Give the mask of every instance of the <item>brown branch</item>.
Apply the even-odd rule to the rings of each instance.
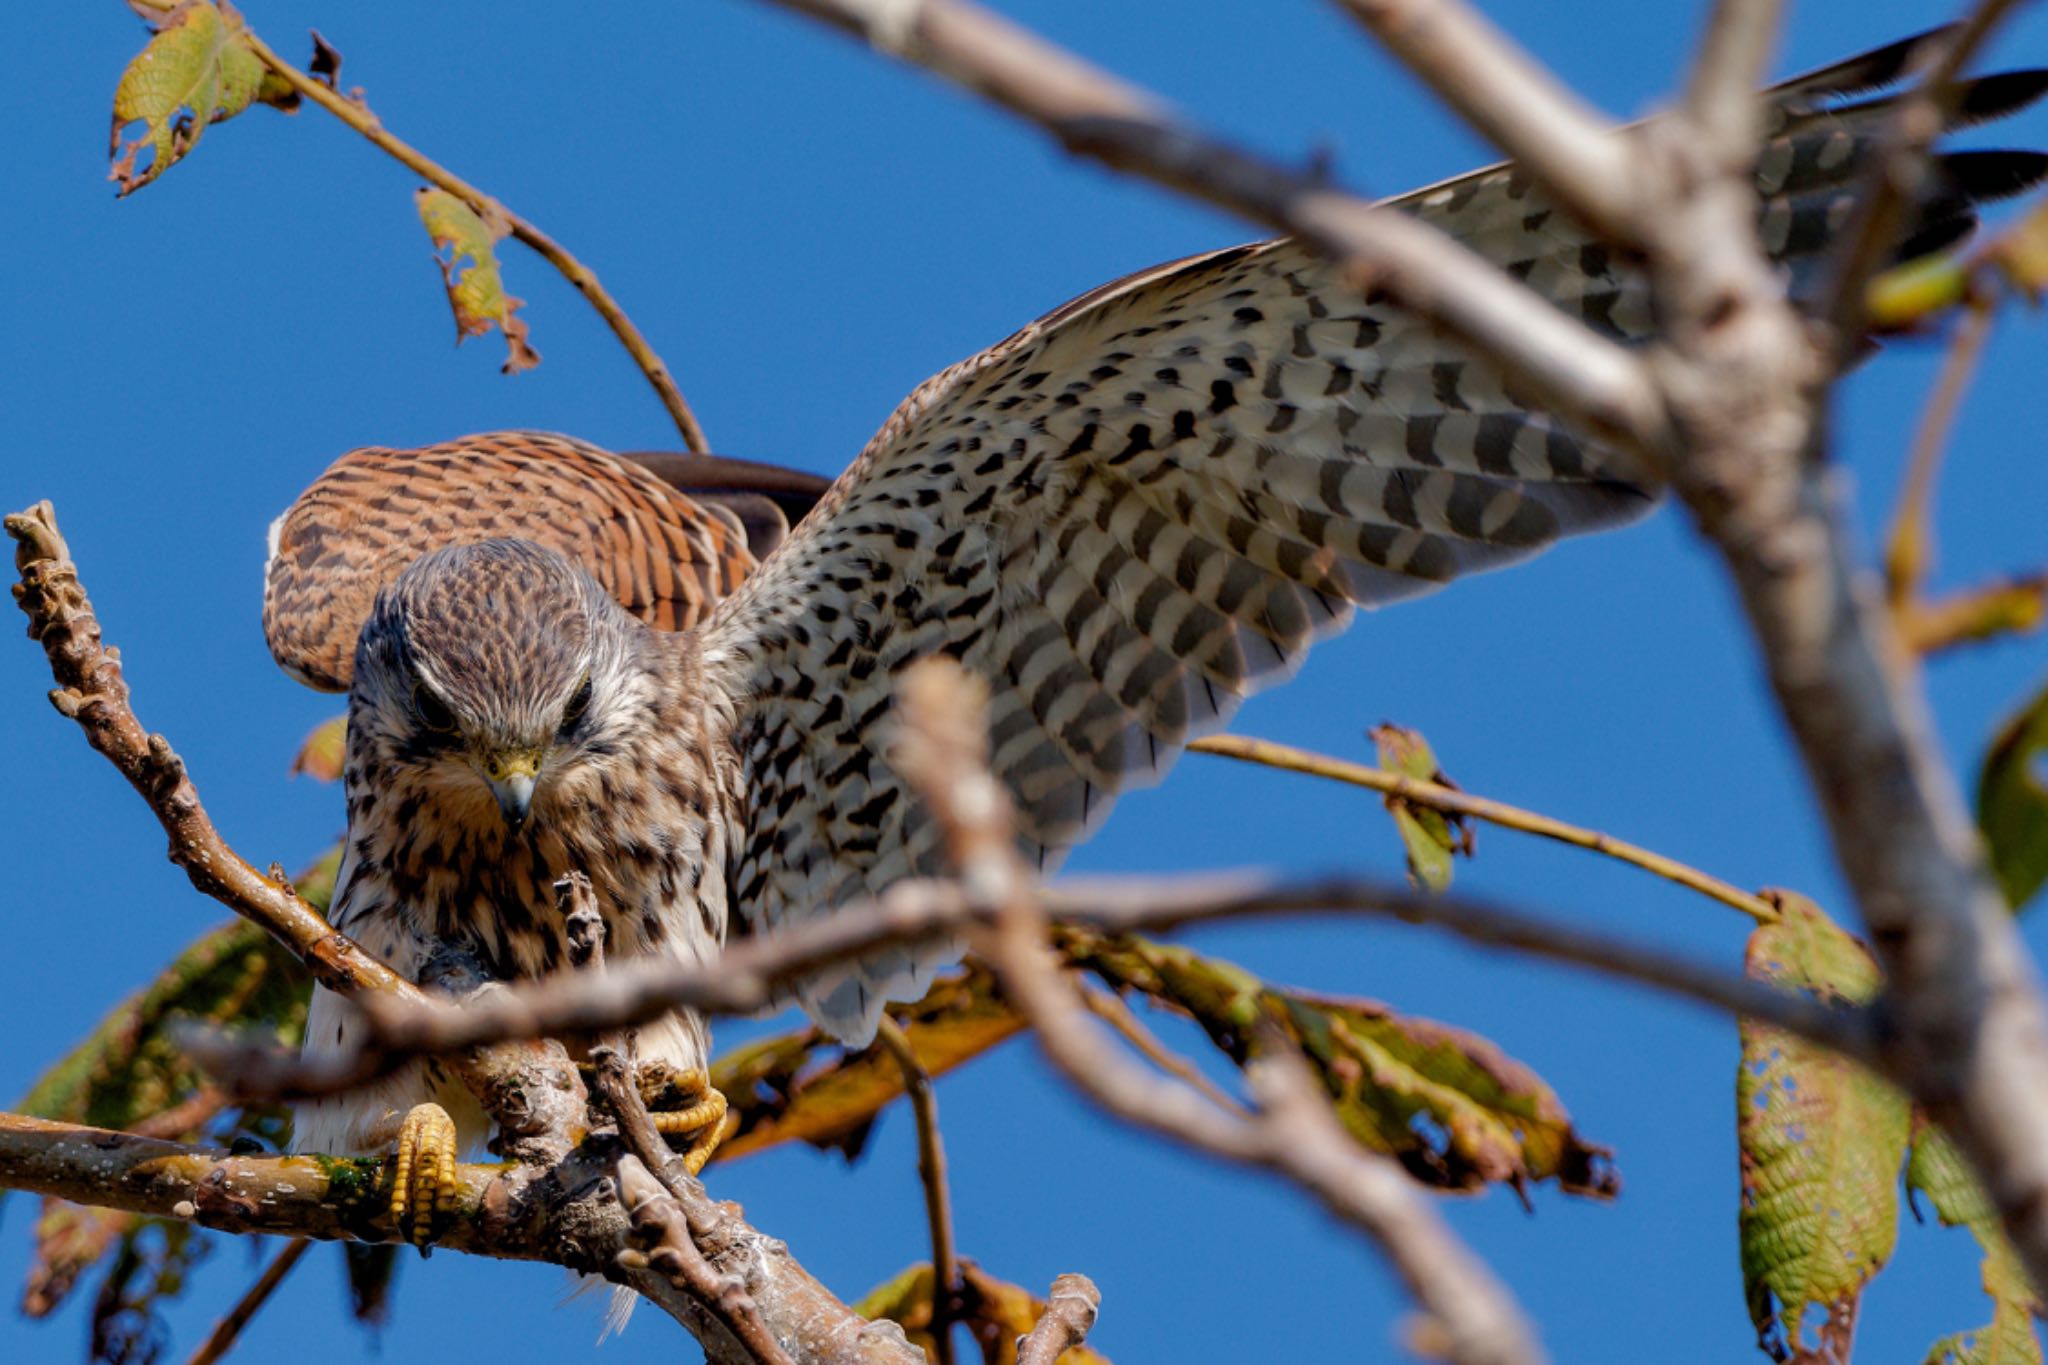
[[[1139,1053],[1162,1070],[1188,1084],[1221,1109],[1240,1114],[1248,1112],[1240,1101],[1216,1084],[1189,1059],[1172,1051],[1144,1024],[1117,992],[1094,987],[1076,980],[1084,1008],[1106,1023]]]
[[[1775,922],[1779,912],[1769,901],[1685,864],[1612,836],[1450,787],[1252,737],[1219,734],[1190,743],[1189,750],[1326,778],[1377,791],[1391,798],[1451,814],[1462,815],[1593,851],[1652,873],[1747,914],[1760,923]]]
[[[1565,208],[1610,241],[1627,246],[1640,238],[1637,218],[1641,211],[1632,172],[1633,152],[1608,119],[1564,85],[1473,8],[1457,0],[1335,0],[1435,91],[1442,101],[1549,190]]]
[[[878,1040],[897,1062],[912,1107],[918,1139],[918,1169],[924,1192],[932,1249],[934,1281],[930,1330],[937,1365],[953,1365],[952,1325],[959,1313],[961,1287],[953,1228],[947,1169],[932,1079],[901,1026],[885,1013],[878,1022]]]
[[[1717,0],[1695,58],[1681,103],[1682,117],[1697,131],[1712,140],[1701,151],[1730,172],[1752,174],[1763,117],[1756,93],[1762,83],[1781,22],[1781,0]]]
[[[150,806],[169,838],[169,857],[202,892],[265,929],[298,956],[319,981],[337,991],[353,994],[374,993],[416,1002],[424,999],[417,989],[338,932],[282,878],[263,875],[228,847],[207,815],[179,757],[163,736],[146,732],[134,714],[116,650],[102,644],[100,627],[47,501],[5,518],[6,533],[17,542],[15,600],[28,618],[29,635],[42,644],[58,686],[49,696],[59,713],[79,724],[91,746],[108,758]]]
[[[1029,1334],[1018,1343],[1015,1365],[1055,1365],[1064,1352],[1083,1345],[1099,1314],[1101,1292],[1087,1276],[1065,1272],[1056,1278],[1050,1289],[1045,1310]]]
[[[219,1321],[207,1338],[188,1360],[187,1365],[214,1365],[230,1351],[244,1329],[313,1244],[311,1240],[301,1238],[289,1242],[269,1264],[249,1289]]]
[[[1366,1152],[1344,1137],[1325,1100],[1307,1095],[1289,1099],[1266,1081],[1283,1071],[1266,1062],[1251,1071],[1261,1108],[1249,1118],[1216,1108],[1191,1087],[1148,1070],[1125,1054],[1085,1012],[1072,981],[1059,971],[1046,945],[1046,919],[1014,839],[1014,817],[1007,795],[988,769],[985,685],[950,661],[932,658],[900,674],[898,699],[903,725],[891,759],[941,828],[962,881],[994,910],[994,927],[975,936],[1013,1002],[1030,1020],[1049,1059],[1077,1089],[1115,1116],[1209,1154],[1262,1167],[1308,1188],[1334,1213],[1374,1237],[1442,1332],[1445,1355],[1469,1365],[1517,1365],[1542,1359],[1532,1328],[1487,1267],[1462,1246],[1418,1188],[1389,1160]],[[1305,1070],[1297,1065],[1292,1084],[1305,1087]]]
[[[744,1016],[774,1005],[786,983],[881,947],[929,940],[992,924],[993,914],[969,886],[942,880],[905,880],[878,897],[767,935],[730,944],[716,965],[641,960],[614,968],[599,982],[563,975],[499,989],[457,1008],[435,1000],[408,1006],[367,998],[363,1047],[333,1060],[308,1060],[213,1033],[187,1032],[179,1042],[195,1060],[246,1098],[303,1098],[348,1088],[385,1073],[408,1058],[508,1039],[559,1036],[647,1022],[677,1008]],[[1477,898],[1418,895],[1405,888],[1341,877],[1289,882],[1250,876],[1077,880],[1043,889],[1038,899],[1049,914],[1111,933],[1165,929],[1217,918],[1359,913],[1437,927],[1477,944],[1515,950],[1657,987],[1735,1015],[1756,1017],[1876,1066],[1886,1022],[1876,1008],[1830,1005],[1647,945],[1637,945]]]
[[[615,1164],[619,1189],[639,1250],[623,1249],[616,1259],[621,1269],[658,1275],[700,1309],[709,1322],[692,1326],[693,1333],[711,1349],[705,1333],[714,1327],[753,1365],[791,1365],[790,1358],[768,1328],[744,1280],[719,1273],[698,1246],[683,1201],[710,1202],[656,1130],[637,1083],[631,1061],[619,1048],[607,1046],[592,1054],[597,1088],[610,1107],[627,1150]]]
[[[1878,596],[1860,581],[1840,509],[1841,489],[1825,459],[1827,390],[1861,317],[1863,279],[1894,237],[1868,223],[1914,184],[1898,167],[1916,167],[1963,61],[2006,6],[1989,0],[1949,42],[1895,124],[1882,157],[1887,181],[1837,282],[1832,333],[1819,334],[1788,300],[1756,239],[1756,191],[1750,175],[1703,161],[1697,148],[1714,140],[1684,117],[1656,125],[1645,173],[1663,200],[1646,264],[1664,336],[1649,356],[1674,433],[1671,483],[1726,564],[1742,601],[1780,708],[1808,769],[1839,860],[1886,973],[1893,1031],[1881,1067],[1954,1135],[1978,1172],[2012,1242],[2037,1281],[2048,1282],[2048,1018],[2035,969],[1988,874],[1973,824],[1932,737],[1924,698]]]
[[[1954,421],[1983,354],[1995,314],[1996,300],[1988,291],[1975,288],[1958,324],[1938,377],[1915,432],[1907,469],[1885,549],[1886,596],[1895,613],[1909,616],[1932,562],[1934,539],[1932,513],[1936,480]]]
[[[643,334],[589,268],[537,226],[386,130],[362,99],[343,96],[331,81],[319,79],[280,57],[243,20],[239,36],[253,55],[301,96],[322,108],[427,182],[461,200],[488,223],[499,223],[556,269],[586,299],[619,340],[656,393],[689,451],[707,454],[710,447],[695,414],[681,394],[670,371]],[[131,4],[166,14],[176,7],[176,0],[130,0]],[[316,52],[333,52],[315,34]]]
[[[1330,188],[1317,173],[1291,171],[1203,133],[1170,113],[1158,97],[1110,75],[1017,25],[964,0],[771,0],[781,7],[809,15],[974,92],[1043,128],[1069,150],[1297,237],[1336,261],[1360,287],[1373,287],[1472,346],[1551,410],[1572,420],[1579,429],[1656,460],[1663,438],[1663,416],[1639,356],[1583,326],[1470,250],[1415,219]]]

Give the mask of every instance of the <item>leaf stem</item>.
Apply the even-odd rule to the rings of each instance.
[[[275,1257],[240,1300],[219,1320],[206,1340],[189,1359],[187,1365],[213,1365],[228,1353],[247,1324],[264,1305],[312,1244],[310,1239],[300,1238],[292,1241]]]
[[[1775,923],[1780,913],[1767,900],[1671,858],[1599,832],[1453,788],[1260,739],[1233,735],[1216,735],[1190,743],[1190,750],[1339,781],[1377,791],[1386,796],[1452,814],[1463,815],[1603,854],[1676,883],[1744,913],[1759,923]]]
[[[305,98],[324,109],[423,179],[463,201],[488,222],[502,222],[514,237],[541,256],[578,290],[607,324],[655,390],[689,451],[709,454],[709,443],[698,421],[665,364],[642,333],[589,268],[537,226],[386,130],[365,104],[348,97],[282,58],[243,22],[240,35],[249,49],[269,69]],[[141,7],[163,14],[175,8],[173,0],[135,0]]]

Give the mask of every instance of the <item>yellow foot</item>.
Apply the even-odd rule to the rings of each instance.
[[[686,1170],[693,1176],[699,1174],[724,1137],[728,1103],[725,1096],[710,1085],[708,1073],[701,1069],[684,1072],[675,1071],[660,1062],[642,1064],[638,1080],[656,1130],[669,1139],[682,1138],[681,1147]]]
[[[395,1225],[412,1243],[425,1249],[437,1217],[451,1208],[457,1191],[455,1172],[458,1143],[456,1125],[444,1109],[431,1102],[414,1106],[404,1118],[398,1135],[394,1183],[389,1210]]]

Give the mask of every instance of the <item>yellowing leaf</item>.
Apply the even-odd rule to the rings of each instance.
[[[1999,729],[1986,755],[1977,790],[1977,820],[1988,846],[1992,868],[2009,904],[2016,910],[2026,904],[2048,880],[2048,689]]]
[[[1942,1226],[1966,1226],[1982,1248],[1982,1283],[1993,1304],[1992,1320],[1985,1326],[1939,1339],[1926,1356],[1926,1365],[2041,1365],[2044,1356],[2033,1322],[2044,1306],[1973,1173],[1942,1130],[1917,1115],[1912,1149],[1905,1173],[1909,1192],[1927,1195]]]
[[[289,770],[292,776],[305,775],[320,781],[331,782],[339,779],[343,772],[346,749],[346,715],[331,718],[315,727],[306,737]]]
[[[2048,197],[2043,197],[2023,219],[2001,234],[1989,249],[1989,255],[2013,286],[2026,294],[2030,301],[2038,303],[2048,286]]]
[[[1954,254],[1937,254],[1892,267],[1876,275],[1866,287],[1866,324],[1877,333],[1908,331],[1962,302],[1969,292],[1971,263]]]
[[[523,301],[506,294],[494,247],[508,232],[502,222],[489,221],[451,193],[424,186],[416,194],[416,209],[432,240],[458,330],[458,344],[471,336],[482,335],[495,324],[507,340],[508,357],[501,370],[509,375],[538,365],[542,357],[529,345],[527,324],[515,315]]]
[[[739,1125],[715,1153],[715,1162],[740,1157],[792,1140],[857,1152],[875,1115],[903,1094],[902,1073],[894,1058],[878,1047],[845,1055],[815,1027],[746,1045],[715,1060],[712,1067],[712,1083],[727,1097]],[[918,1004],[891,1009],[927,1073],[938,1076],[1007,1039],[1022,1029],[1022,1020],[998,998],[988,969],[975,963],[961,973],[941,978]]]
[[[1271,986],[1234,964],[1136,936],[1110,936],[1062,925],[1056,937],[1063,956],[1118,988],[1136,990],[1191,1017],[1240,1066],[1258,1056],[1263,1024],[1276,1024],[1318,1074],[1342,1123],[1363,1145],[1396,1156],[1418,1179],[1450,1190],[1555,1179],[1568,1192],[1606,1198],[1619,1187],[1608,1150],[1583,1139],[1555,1094],[1537,1075],[1476,1034],[1400,1014],[1377,1002],[1326,996]]]
[[[1851,1061],[1769,1025],[1745,1018],[1739,1024],[1742,1052],[1736,1086],[1742,1186],[1739,1228],[1746,1299],[1763,1348],[1780,1361],[1847,1360],[1862,1288],[1889,1259],[1897,1235],[1897,1176],[1908,1136],[1908,1105],[1901,1093]],[[1744,963],[1749,975],[1834,1001],[1867,1002],[1879,990],[1881,972],[1866,950],[1804,898],[1777,892],[1782,918],[1755,930],[1747,946]]]
[[[1448,888],[1452,878],[1452,854],[1473,855],[1475,834],[1464,819],[1388,795],[1385,802],[1404,845],[1411,879],[1421,888],[1439,892]],[[1390,724],[1377,725],[1371,732],[1384,771],[1453,788],[1457,787],[1441,770],[1433,751],[1420,732]]]
[[[123,197],[156,179],[197,145],[206,126],[241,113],[255,99],[265,79],[262,64],[244,40],[240,15],[209,0],[186,0],[163,19],[157,32],[124,72],[115,92],[110,141],[111,174]],[[142,131],[124,144],[123,131],[139,120]],[[145,147],[151,154],[147,164],[136,164]]]
[[[1016,1365],[1018,1340],[1030,1332],[1046,1309],[1045,1302],[1018,1285],[996,1279],[968,1260],[960,1263],[962,1300],[959,1322],[969,1330],[978,1345],[984,1365]],[[871,1291],[853,1307],[863,1318],[895,1320],[911,1342],[935,1358],[935,1344],[931,1333],[934,1274],[929,1262],[915,1264]],[[1106,1358],[1084,1345],[1061,1353],[1056,1365],[1110,1365]]]

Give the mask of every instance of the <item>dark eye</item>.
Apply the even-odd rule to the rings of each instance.
[[[425,684],[416,685],[413,694],[413,705],[421,724],[430,731],[441,733],[453,732],[457,727],[457,720],[451,710]]]
[[[559,728],[559,732],[566,732],[580,720],[587,710],[592,698],[593,683],[591,677],[586,675],[565,706]]]

